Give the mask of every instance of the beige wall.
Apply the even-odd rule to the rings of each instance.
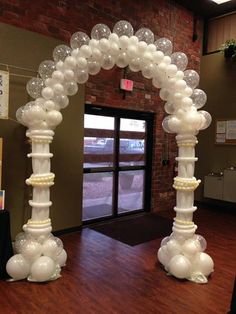
[[[73,227],[81,225],[82,181],[82,166],[83,158],[82,151],[83,129],[84,97],[84,88],[80,87],[78,94],[70,98],[70,106],[63,110],[63,122],[56,130],[55,138],[51,148],[51,150],[55,155],[52,160],[52,171],[56,174],[55,185],[52,189],[52,194],[51,198],[53,202],[51,209],[51,214],[53,230],[59,230]],[[0,137],[2,137],[4,142],[3,151],[3,184],[2,188],[6,190],[6,207],[11,213],[11,227],[13,236],[21,230],[22,224],[26,222],[30,214],[30,208],[27,203],[31,193],[31,189],[26,186],[24,182],[27,177],[31,174],[31,160],[26,159],[26,153],[30,151],[30,147],[25,136],[25,128],[21,125],[11,120],[0,120]],[[53,48],[61,43],[58,40],[4,24],[0,24],[0,38],[1,42],[0,57],[0,62],[37,70],[39,63],[46,59],[51,59]],[[10,117],[15,120],[15,113],[16,109],[30,100],[26,92],[25,87],[26,83],[30,78],[18,77],[10,75]],[[36,75],[26,71],[19,70],[9,67],[11,73],[16,73],[26,75]],[[6,67],[0,65],[0,69],[6,70]]]
[[[196,164],[196,177],[202,179],[209,171],[219,172],[232,165],[236,165],[236,145],[215,145],[215,129],[216,119],[236,119],[236,61],[226,60],[221,52],[209,55],[203,56],[201,62],[201,88],[207,93],[208,99],[207,104],[201,109],[208,111],[212,116],[212,124],[208,129],[200,132],[198,137],[199,141],[196,150],[196,154],[199,158],[199,160]],[[203,193],[203,185],[202,183],[196,192],[196,199],[201,201]]]

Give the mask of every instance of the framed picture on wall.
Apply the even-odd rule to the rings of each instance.
[[[236,145],[236,119],[218,119],[220,120],[216,120],[216,130],[215,143],[217,144]]]

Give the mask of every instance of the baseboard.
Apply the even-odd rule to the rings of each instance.
[[[82,226],[75,226],[77,227],[73,227],[60,230],[54,231],[52,232],[54,236],[58,236],[63,235],[69,233],[77,232],[82,230]]]

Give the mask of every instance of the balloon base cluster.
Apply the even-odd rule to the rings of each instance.
[[[16,237],[14,245],[14,250],[16,254],[9,259],[7,263],[6,268],[7,272],[12,279],[9,281],[14,281],[26,279],[31,282],[43,282],[56,280],[60,277],[61,267],[65,266],[67,258],[66,252],[63,248],[63,243],[59,238],[55,237],[50,233],[36,236],[30,234],[26,232],[20,232]]]
[[[173,232],[171,235],[163,239],[160,247],[157,254],[158,259],[168,273],[179,279],[186,279],[196,283],[208,283],[208,277],[214,270],[214,264],[212,259],[209,255],[204,252],[206,248],[206,240],[200,235],[195,234],[189,237],[184,236]]]

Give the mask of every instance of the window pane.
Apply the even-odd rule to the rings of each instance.
[[[103,138],[85,137],[84,140],[84,166],[85,168],[92,167],[111,167],[113,166],[114,156],[113,154],[114,150],[114,138]]]
[[[110,171],[105,173],[94,173],[84,174],[83,183],[83,220],[95,219],[95,218],[108,216],[112,215],[112,199],[113,179],[113,175]]]
[[[88,114],[85,114],[84,123],[84,128],[99,129],[109,130],[113,130],[114,128],[114,118],[112,117],[101,116]]]
[[[119,165],[122,166],[131,166],[144,165],[145,163],[145,157],[144,153],[145,141],[142,139],[126,139],[122,138],[120,140],[119,153],[120,151],[119,160]]]
[[[143,209],[144,181],[144,171],[142,170],[133,170],[131,171],[121,171],[119,174],[119,184],[118,207],[118,212],[120,213],[132,211],[140,209]]]
[[[141,132],[145,132],[146,126],[146,122],[143,120],[139,120],[129,119],[121,118],[120,121],[120,131],[130,131]]]

